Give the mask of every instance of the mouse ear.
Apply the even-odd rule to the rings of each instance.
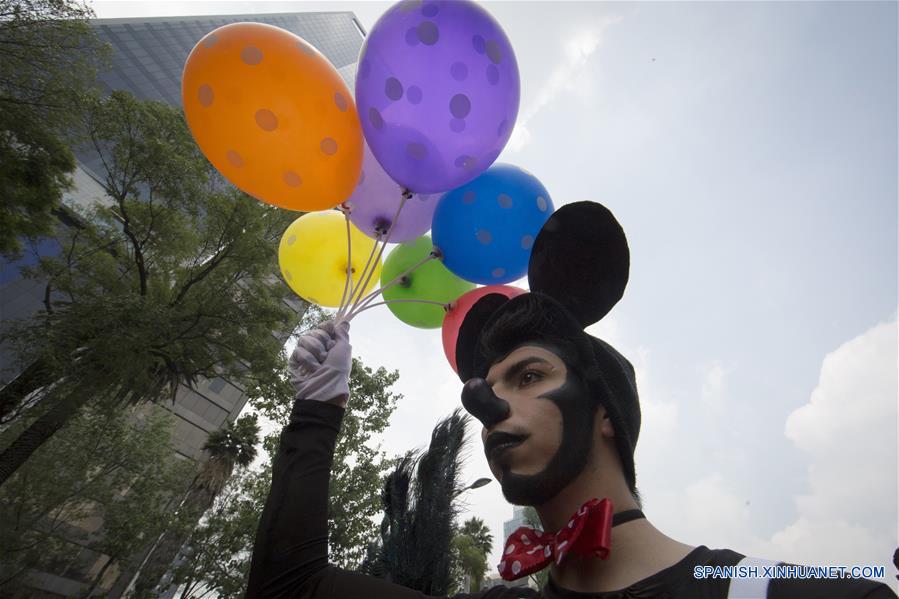
[[[584,328],[602,319],[622,297],[629,275],[629,250],[623,229],[608,209],[596,202],[584,201],[562,206],[551,215],[535,239],[529,264],[528,275],[530,289],[550,296],[565,306]]]
[[[499,309],[509,302],[511,298],[523,294],[526,290],[505,286],[490,286],[495,288],[477,297],[464,316],[459,327],[455,348],[455,359],[456,371],[463,383],[473,376],[476,357],[476,349],[477,343],[487,323]]]

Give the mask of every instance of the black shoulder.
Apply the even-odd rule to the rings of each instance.
[[[771,599],[790,599],[794,598],[805,599],[896,599],[896,595],[887,585],[867,579],[813,579],[775,578],[770,580],[767,597]]]

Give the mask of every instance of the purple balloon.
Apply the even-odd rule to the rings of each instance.
[[[490,14],[470,0],[403,0],[389,9],[374,25],[362,49],[356,80],[356,102],[365,137],[379,163],[395,182],[414,192],[431,193],[448,191],[473,180],[495,161],[510,137],[518,112],[520,96],[519,72],[515,55],[503,30]]]
[[[368,145],[364,144],[363,163],[359,181],[353,193],[344,205],[350,208],[350,219],[357,228],[370,237],[377,239],[379,232],[385,233],[390,228],[402,198],[403,188],[389,177],[375,158]],[[398,243],[409,241],[423,235],[430,229],[433,215],[439,195],[414,194],[404,204],[390,233],[389,242]]]

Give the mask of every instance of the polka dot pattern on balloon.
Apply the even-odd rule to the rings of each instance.
[[[478,54],[484,54],[486,51],[486,43],[484,39],[481,35],[476,34],[472,38],[472,43],[473,47]]]
[[[403,87],[401,83],[398,79],[391,77],[386,80],[385,85],[385,94],[390,100],[397,101],[403,96]]]
[[[233,166],[238,168],[242,167],[244,163],[242,158],[239,153],[233,150],[228,150],[226,156],[229,163]]]
[[[405,33],[404,37],[405,41],[408,46],[413,47],[417,46],[420,42],[419,40],[417,28],[411,26]]]
[[[265,131],[274,131],[278,125],[278,119],[274,113],[267,109],[258,109],[255,114],[255,119],[258,126]]]
[[[333,155],[337,153],[338,149],[338,144],[333,138],[327,137],[322,140],[320,145],[322,152],[328,155]]]
[[[464,94],[455,94],[450,101],[450,113],[457,118],[462,119],[469,115],[471,107],[470,99]]]
[[[438,2],[427,0],[414,12],[401,3],[388,11],[370,31],[363,48],[356,80],[356,100],[368,144],[386,172],[403,187],[421,193],[444,193],[469,181],[496,159],[506,142],[517,114],[520,97],[518,66],[508,38],[492,17],[476,3],[469,0]],[[424,158],[409,145],[417,143],[424,145],[428,152]],[[379,111],[381,119],[369,117],[372,109]]]
[[[260,64],[263,59],[263,52],[254,46],[246,46],[241,51],[241,59],[245,64],[253,66]]]
[[[468,74],[468,67],[462,62],[456,62],[451,65],[450,73],[453,79],[457,81],[463,81],[467,78]]]
[[[334,99],[336,107],[342,112],[346,111],[348,106],[347,101],[343,94],[339,92],[335,92]]]
[[[296,235],[292,235],[288,237],[287,242],[286,240],[287,245],[293,245],[296,241]]]
[[[296,187],[300,186],[302,182],[300,177],[296,173],[292,171],[285,172],[283,177],[285,184],[291,187]]]
[[[369,120],[375,129],[380,130],[383,128],[384,122],[382,117],[380,113],[376,108],[372,107],[368,111]]]
[[[548,207],[547,200],[542,196],[538,196],[536,201],[538,209],[542,212],[546,212]]]
[[[538,233],[543,227],[552,211],[548,193],[536,178],[511,165],[494,164],[470,183],[443,195],[435,211],[432,226],[434,243],[443,253],[443,263],[453,272],[464,279],[484,285],[509,283],[526,275],[532,248]],[[535,200],[542,196],[546,202],[546,210],[541,212]]]
[[[490,40],[486,42],[486,53],[489,59],[495,64],[499,64],[502,58],[501,51],[498,43],[494,40]]]
[[[406,92],[406,97],[409,102],[414,105],[418,105],[422,100],[422,90],[417,86],[412,85],[408,88]]]
[[[203,153],[222,175],[241,190],[268,204],[303,212],[328,209],[341,203],[349,197],[357,182],[362,156],[362,132],[353,97],[340,74],[326,58],[298,36],[282,28],[260,23],[242,22],[224,25],[205,36],[189,53],[182,75],[182,103],[190,131]],[[340,141],[336,159],[324,162],[321,141],[326,138]]]
[[[431,21],[423,21],[416,30],[418,38],[423,44],[431,46],[437,43],[439,39],[439,30],[436,24]]]
[[[204,84],[199,87],[198,93],[198,98],[201,105],[205,107],[209,107],[213,104],[214,98],[214,94],[212,88],[208,84]]]

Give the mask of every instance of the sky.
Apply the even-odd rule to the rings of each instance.
[[[644,419],[636,454],[637,479],[648,518],[663,532],[684,542],[802,564],[881,565],[896,589],[892,556],[899,542],[897,527],[897,166],[897,4],[888,2],[666,2],[638,3],[488,2],[483,4],[504,28],[515,51],[521,75],[521,106],[513,136],[498,161],[525,167],[547,187],[556,206],[582,200],[600,201],[614,213],[627,234],[631,252],[630,282],[621,302],[590,331],[611,343],[635,364]],[[396,391],[404,395],[381,442],[391,455],[427,444],[430,428],[459,405],[461,385],[443,356],[439,330],[412,329],[381,308],[354,319],[351,336],[355,354],[368,365],[400,370]],[[102,2],[93,3],[99,17],[351,10],[369,31],[389,2]],[[466,493],[467,513],[485,519],[496,541],[491,563],[498,564],[503,522],[512,512],[495,483]],[[480,427],[474,426],[465,479],[491,476],[479,442]]]

